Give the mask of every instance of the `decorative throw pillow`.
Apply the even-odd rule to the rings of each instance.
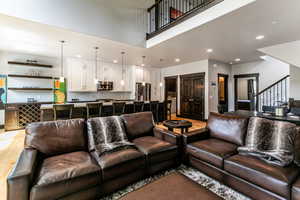
[[[296,133],[294,144],[294,163],[300,167],[300,128],[299,126],[295,129],[297,130]]]
[[[134,145],[135,144],[129,142],[126,135],[123,120],[118,116],[112,116],[110,117],[102,117],[89,119],[87,122],[88,130],[88,136],[90,141],[89,144],[89,150],[91,151],[95,150],[99,157],[102,154],[120,149],[120,148],[124,148],[133,147]]]
[[[247,154],[259,157],[269,163],[281,166],[286,166],[293,162],[294,158],[294,143],[296,132],[296,125],[288,122],[278,121],[265,119],[256,117],[252,117],[249,122],[248,130],[246,138],[246,145],[238,148],[239,154]]]

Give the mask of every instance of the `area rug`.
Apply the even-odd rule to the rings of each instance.
[[[127,187],[112,194],[101,199],[102,200],[115,200],[120,198],[130,192],[134,191],[143,186],[171,173],[176,172],[178,172],[186,176],[216,194],[226,200],[249,200],[251,199],[233,190],[228,187],[209,177],[197,170],[191,167],[188,167],[184,165],[181,165],[181,166],[175,169],[168,170],[153,176],[140,181],[133,184]]]

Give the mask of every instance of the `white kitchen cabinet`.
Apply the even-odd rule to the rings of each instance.
[[[105,79],[103,80],[112,81],[113,83],[113,88],[114,88],[112,92],[128,92],[132,91],[132,71],[131,67],[127,66],[128,67],[124,67],[124,75],[122,78],[122,66],[117,64],[108,63],[104,63],[103,65],[104,75],[101,76]],[[124,85],[121,85],[121,80],[124,79]]]
[[[95,63],[92,61],[80,59],[67,59],[67,64],[68,74],[67,78],[68,82],[68,90],[71,92],[95,92],[97,91],[97,87],[95,83],[94,84],[95,72]]]

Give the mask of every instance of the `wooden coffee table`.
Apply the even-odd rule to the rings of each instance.
[[[219,200],[223,199],[202,186],[191,180],[185,176],[176,172],[169,175],[165,176],[142,187],[135,191],[131,192],[127,194],[120,199],[124,200],[164,200]]]
[[[188,130],[191,126],[192,128],[192,122],[185,120],[167,120],[163,122],[163,125],[167,127],[168,129],[168,130],[173,132],[174,128],[180,128],[181,130],[181,132],[182,134],[189,131]]]

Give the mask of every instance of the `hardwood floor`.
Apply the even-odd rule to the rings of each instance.
[[[0,185],[0,200],[5,200],[6,198],[6,178],[16,161],[24,146],[25,131],[12,131],[10,132],[0,133]]]
[[[15,163],[21,152],[24,146],[24,142],[25,134],[24,130],[20,130],[22,131],[15,131],[0,133],[0,164],[1,162],[0,169],[0,200],[5,200],[6,198],[6,180],[7,176]],[[192,127],[188,130],[192,131],[198,129],[204,128],[206,125],[206,123],[201,121],[186,119],[193,123],[193,127]],[[185,118],[178,118],[174,115],[172,115],[172,119],[175,120],[180,120]],[[157,125],[159,128],[168,129],[161,124]],[[180,129],[174,129],[175,132],[180,134]]]

